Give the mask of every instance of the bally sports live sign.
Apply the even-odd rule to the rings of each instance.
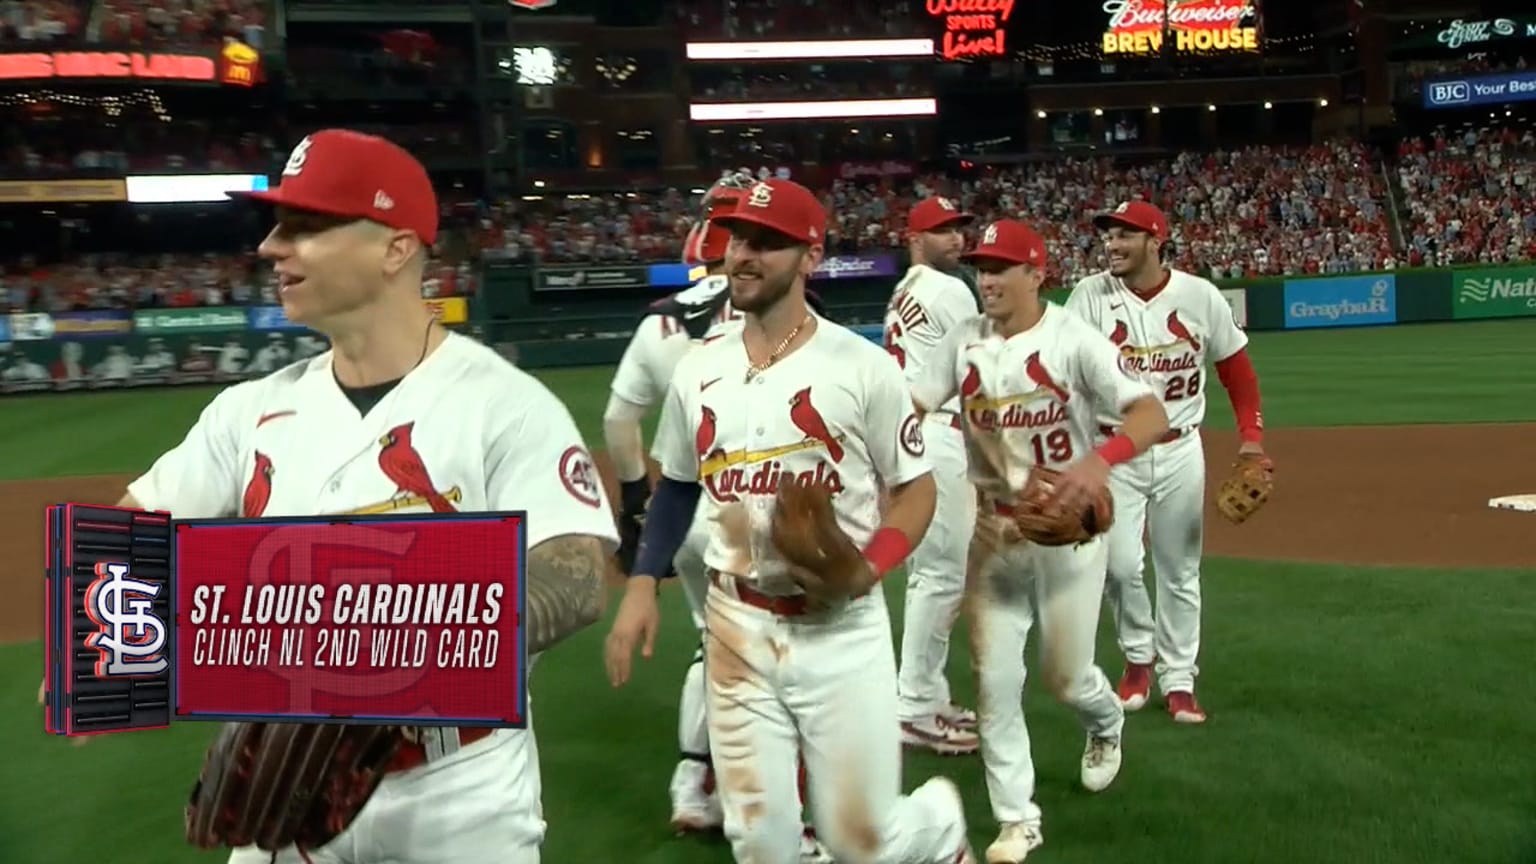
[[[177,520],[167,513],[61,505],[49,509],[50,608],[48,633],[49,731],[65,735],[164,726],[172,720],[370,722],[416,726],[477,726],[519,728],[526,726],[527,658],[522,620],[526,537],[524,513],[393,515],[387,512],[297,518]],[[134,715],[135,699],[149,706]]]

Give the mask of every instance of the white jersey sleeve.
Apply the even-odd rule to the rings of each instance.
[[[652,457],[658,464],[663,476],[676,481],[693,483],[699,481],[699,458],[693,443],[697,426],[687,394],[694,392],[698,385],[695,377],[690,371],[692,363],[681,363],[668,387],[653,441]]]
[[[949,328],[939,343],[928,355],[928,360],[919,371],[912,385],[911,397],[917,405],[925,411],[935,411],[955,398],[959,387],[958,364],[961,348],[971,329],[969,321],[963,321]]]
[[[180,443],[159,457],[146,472],[128,485],[127,491],[143,509],[170,511],[175,518],[220,518],[238,516],[241,508],[240,495],[244,478],[240,476],[242,431],[255,428],[258,418],[251,416],[255,390],[261,382],[247,382],[221,391],[204,410]]]
[[[1234,310],[1216,286],[1207,280],[1202,280],[1206,289],[1206,303],[1208,308],[1202,318],[1210,324],[1208,355],[1213,362],[1220,362],[1234,355],[1248,345],[1248,335],[1237,324]]]
[[[1093,289],[1092,282],[1096,277],[1091,276],[1080,280],[1076,283],[1063,304],[1066,309],[1097,328],[1100,323],[1098,319],[1099,305],[1093,301],[1092,294]]]
[[[1070,323],[1077,348],[1078,360],[1076,364],[1081,389],[1091,395],[1098,411],[1120,416],[1128,405],[1140,398],[1154,395],[1154,390],[1146,383],[1133,376],[1124,366],[1120,352],[1113,342],[1083,321],[1073,318]]]
[[[527,512],[526,542],[529,549],[550,538],[568,534],[597,536],[616,549],[618,538],[610,505],[599,473],[566,406],[538,380],[528,376],[526,384],[498,400],[506,407],[496,413],[506,420],[489,429],[485,455],[487,506],[493,510],[522,510]]]
[[[650,315],[643,319],[625,349],[610,387],[614,394],[628,402],[649,408],[659,403],[665,394],[667,383],[677,363],[691,344],[686,335],[667,315]]]
[[[924,457],[925,450],[921,427],[906,380],[901,370],[885,358],[872,355],[873,362],[865,362],[864,405],[863,430],[871,464],[885,486],[899,486],[929,473],[932,469]]]

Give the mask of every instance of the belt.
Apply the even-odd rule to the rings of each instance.
[[[1153,444],[1159,444],[1168,443],[1178,440],[1184,436],[1187,431],[1193,431],[1193,426],[1188,429],[1171,429]],[[1117,433],[1113,427],[1100,425],[1099,429],[1100,433],[1111,438]]]
[[[407,739],[403,736],[394,756],[386,767],[386,772],[403,772],[420,766],[429,762],[425,749],[421,743]],[[467,727],[457,729],[460,747],[466,747],[489,736],[495,729],[482,727]]]
[[[718,587],[724,590],[726,583],[730,583],[735,592],[737,599],[746,604],[780,616],[789,617],[804,615],[808,610],[808,598],[804,595],[770,595],[754,589],[742,578],[725,574],[710,567],[708,574],[711,581]]]

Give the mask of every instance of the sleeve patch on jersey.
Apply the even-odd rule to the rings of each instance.
[[[594,508],[600,507],[599,476],[591,457],[584,449],[578,446],[572,446],[562,454],[559,465],[559,471],[562,483],[570,494],[579,501]]]
[[[906,452],[914,457],[922,457],[925,452],[925,442],[921,427],[921,422],[915,413],[910,413],[903,422],[900,429],[900,445]]]

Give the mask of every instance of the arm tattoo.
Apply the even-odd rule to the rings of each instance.
[[[541,542],[530,551],[527,569],[527,584],[524,625],[527,633],[527,649],[530,654],[538,653],[602,618],[604,601],[604,578],[607,566],[599,540],[595,537],[580,535],[563,535]]]

